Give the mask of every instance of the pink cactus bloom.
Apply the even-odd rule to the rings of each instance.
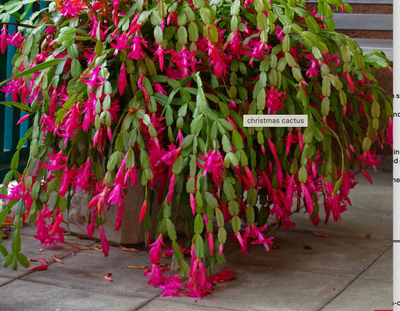
[[[123,63],[120,69],[120,75],[118,81],[118,87],[119,93],[121,96],[123,95],[128,84],[127,81],[127,73],[125,65],[125,63]]]
[[[24,39],[21,33],[21,32],[18,31],[16,34],[15,31],[13,36],[10,35],[10,33],[7,37],[7,44],[12,45],[16,47],[20,47]]]
[[[375,149],[371,151],[364,151],[362,155],[357,155],[357,157],[360,161],[362,163],[368,166],[373,166],[374,170],[377,172],[376,166],[375,165],[379,164],[382,160],[382,158],[376,158],[376,151]]]
[[[195,55],[196,57],[196,51],[189,52],[186,46],[184,45],[179,53],[174,50],[172,50],[171,60],[175,63],[178,68],[180,75],[180,79],[183,79],[189,76],[191,73],[189,69],[193,72],[195,70],[196,60]],[[167,76],[168,74],[168,69],[167,71]]]
[[[236,276],[233,275],[234,271],[232,270],[225,270],[221,268],[221,272],[220,273],[216,273],[208,277],[208,281],[212,283],[213,284],[224,283],[236,279]]]
[[[389,118],[388,126],[386,130],[387,135],[385,139],[385,143],[388,144],[393,148],[393,122],[392,118]]]
[[[320,74],[320,72],[317,68],[318,63],[315,59],[311,59],[311,65],[309,69],[308,69],[306,73],[306,77],[311,78]]]
[[[142,59],[146,57],[146,56],[143,50],[143,46],[147,48],[147,41],[142,37],[137,34],[133,37],[132,42],[132,46],[129,48],[133,50],[126,56],[129,58],[133,60],[136,60],[140,62]]]
[[[94,68],[91,74],[85,75],[82,74],[83,77],[85,77],[82,81],[90,86],[90,91],[92,92],[95,86],[98,86],[103,84],[106,79],[102,77],[99,76],[99,72],[101,68],[101,65],[98,65],[98,66]]]
[[[176,177],[175,174],[173,174],[170,180],[168,193],[167,196],[167,205],[170,206],[171,201],[173,193],[174,193],[174,189],[176,181]]]
[[[74,17],[77,17],[81,11],[85,10],[86,8],[84,1],[79,0],[77,1],[69,1],[65,4],[61,2],[58,9],[61,13],[62,15],[68,19],[70,19]]]
[[[304,183],[301,183],[301,190],[304,196],[306,202],[306,206],[307,210],[310,215],[313,213],[313,208],[314,204],[311,196],[307,188]]]
[[[165,283],[165,279],[163,276],[163,274],[160,268],[157,264],[152,264],[150,272],[144,272],[144,275],[151,278],[148,282],[149,286],[151,284],[153,284],[154,288],[158,287],[164,283]]]
[[[104,257],[107,257],[110,249],[105,233],[104,229],[103,229],[102,225],[99,225],[99,231],[101,239],[103,254],[104,252]]]
[[[92,237],[94,233],[94,228],[96,223],[95,220],[95,215],[96,215],[95,211],[92,211],[91,214],[91,218],[90,222],[87,227],[87,232],[89,237]]]
[[[155,53],[154,54],[158,56],[159,60],[160,70],[163,71],[164,69],[164,54],[167,54],[171,52],[170,50],[164,50],[162,46],[160,45],[158,45],[158,47]]]
[[[113,16],[114,23],[116,28],[118,28],[118,12],[119,4],[119,0],[113,0],[113,7],[114,11]]]
[[[163,238],[161,233],[154,243],[150,244],[150,249],[149,253],[150,257],[150,260],[152,264],[156,264],[160,261],[162,254],[161,248],[162,244],[164,247],[165,245],[163,242]]]
[[[127,50],[129,47],[129,42],[128,35],[125,31],[123,34],[114,36],[112,34],[111,36],[115,41],[116,39],[116,43],[110,42],[111,47],[112,47],[115,49],[113,55],[115,56],[118,54],[119,50]]]
[[[160,284],[159,286],[163,291],[163,293],[159,296],[162,297],[171,296],[176,297],[180,297],[180,296],[179,292],[183,290],[182,288],[186,285],[180,281],[181,277],[182,276],[176,275],[167,275],[165,278],[165,284],[163,285]]]
[[[211,173],[211,179],[217,184],[220,189],[221,187],[222,174],[224,173],[224,166],[223,161],[224,157],[220,154],[219,154],[215,151],[211,152],[210,150],[204,157],[202,154],[199,154],[199,158],[204,164],[197,162],[196,162],[199,166],[200,168],[204,169],[203,176],[204,178],[210,170]]]
[[[192,210],[193,216],[196,214],[196,202],[195,197],[193,193],[190,193],[190,205]]]
[[[57,171],[63,168],[67,165],[66,161],[68,160],[68,156],[63,156],[63,152],[62,149],[59,153],[55,153],[54,149],[52,149],[52,154],[51,156],[48,152],[47,155],[49,159],[49,164],[45,163],[43,163],[44,168],[49,169],[47,170]]]
[[[286,95],[285,91],[279,92],[273,87],[271,89],[267,89],[266,94],[266,108],[268,108],[270,112],[271,111],[277,111],[281,110],[284,106],[284,100],[286,99]]]
[[[7,25],[4,24],[1,31],[0,42],[1,53],[4,54],[6,50],[7,46]]]

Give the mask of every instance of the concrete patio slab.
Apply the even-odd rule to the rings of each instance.
[[[11,282],[13,279],[14,278],[9,278],[1,276],[0,279],[0,287],[7,283]]]
[[[324,307],[321,311],[336,311],[340,310],[353,311],[380,310],[388,310],[393,308],[392,304],[393,298],[393,282],[389,280],[378,280],[362,278],[358,278],[343,292],[339,296]]]
[[[364,208],[368,206],[371,211],[387,211],[392,213],[393,205],[393,188],[383,187],[377,187],[366,185],[367,186],[357,185],[356,188],[351,190],[349,197],[353,206],[348,206],[348,210],[355,206]]]
[[[261,265],[288,268],[297,270],[357,276],[364,268],[370,265],[391,246],[392,242],[386,242],[344,237],[340,237],[332,236],[328,238],[324,238],[318,237],[313,234],[286,231],[277,233],[274,243],[281,248],[266,252],[262,245],[252,245],[252,251],[246,255],[242,255],[240,250],[237,249],[227,255],[227,262],[235,262],[245,264],[251,263],[257,265]]]
[[[388,281],[393,280],[393,247],[391,247],[379,258],[378,258],[376,262],[374,262],[372,266],[368,268],[368,270],[364,273],[360,275],[360,278],[366,278],[383,280]]]
[[[143,307],[137,310],[140,311],[157,311],[161,310],[166,311],[189,311],[187,310],[196,311],[228,311],[233,309],[229,309],[222,307],[212,307],[208,306],[198,305],[198,302],[193,302],[193,304],[168,301],[163,297],[155,299]]]
[[[319,310],[329,301],[334,298],[338,291],[343,290],[353,279],[349,276],[309,272],[305,272],[297,270],[255,265],[253,261],[249,260],[249,265],[227,263],[226,269],[234,269],[237,279],[233,281],[217,285],[211,295],[206,296],[201,300],[196,299],[185,296],[179,297],[165,297],[166,301],[171,301],[205,307],[209,310],[219,307],[227,308],[233,310],[304,311],[315,311]]]
[[[355,206],[348,206],[348,210],[342,213],[342,219],[334,223],[332,216],[330,218],[327,224],[324,223],[325,217],[325,213],[323,210],[320,215],[321,220],[318,226],[314,226],[309,219],[308,215],[305,215],[301,213],[293,215],[291,220],[296,223],[296,227],[290,231],[302,232],[312,234],[317,231],[317,232],[329,234],[329,238],[334,237],[349,237],[363,239],[377,240],[390,242],[392,241],[393,225],[393,220],[392,209],[388,210],[376,210],[368,208]],[[282,233],[278,232],[278,236]]]
[[[27,310],[32,311],[67,311],[71,310],[90,311],[99,310],[128,311],[136,310],[149,301],[149,299],[133,297],[125,297],[121,295],[111,295],[103,293],[98,293],[69,288],[19,280],[16,280],[2,287],[0,291],[0,298],[2,310],[13,311]]]
[[[86,250],[64,259],[64,264],[55,263],[49,266],[47,270],[33,273],[22,278],[22,280],[32,281],[84,290],[88,290],[110,294],[123,295],[137,297],[153,298],[163,293],[159,288],[155,289],[151,286],[147,284],[148,278],[143,275],[143,269],[128,269],[123,266],[150,266],[148,251],[143,248],[137,253],[122,251],[111,245],[109,255],[106,259],[102,252],[98,252],[94,250]],[[106,281],[103,276],[106,273],[112,273],[113,282]]]
[[[74,252],[76,253],[80,251],[71,247],[71,245],[80,246],[87,246],[91,245],[95,243],[95,241],[89,240],[79,239],[73,236],[64,236],[65,242],[64,244],[60,243],[55,247],[53,246],[47,246],[44,252],[38,252],[42,248],[42,244],[32,236],[21,234],[21,245],[22,253],[27,256],[28,260],[32,259],[45,258],[49,264],[55,261],[50,257],[55,255],[59,258],[63,258],[70,255]],[[29,268],[25,268],[21,266],[18,267],[18,270],[12,270],[12,268],[5,268],[0,264],[0,275],[8,277],[16,278],[28,274],[32,272]],[[3,244],[9,252],[11,249],[11,235],[7,240],[3,240]],[[32,262],[30,267],[34,267],[41,264],[40,263]],[[25,227],[20,231],[24,233]]]

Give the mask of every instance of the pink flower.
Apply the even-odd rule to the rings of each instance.
[[[270,111],[276,111],[281,110],[284,106],[284,101],[286,97],[286,93],[284,91],[280,92],[278,92],[273,86],[272,88],[266,91],[266,106],[269,110]]]
[[[87,227],[87,232],[89,237],[92,237],[94,233],[94,228],[96,223],[95,222],[95,215],[96,215],[95,211],[92,211],[91,214],[91,218],[90,222]]]
[[[66,167],[63,172],[63,174],[61,178],[62,180],[59,190],[59,194],[60,196],[64,196],[68,190],[70,185],[69,172],[68,168]]]
[[[146,276],[150,276],[151,278],[148,282],[149,286],[151,284],[153,284],[154,288],[155,288],[159,286],[165,282],[162,272],[160,268],[157,264],[152,264],[151,271],[149,272],[144,272],[145,277]]]
[[[116,43],[110,42],[111,47],[112,47],[115,49],[113,55],[115,56],[118,54],[119,50],[127,50],[129,46],[129,42],[128,35],[125,31],[124,33],[115,37],[112,34],[111,37],[116,40]]]
[[[107,203],[110,204],[116,204],[119,206],[123,205],[123,200],[125,197],[125,195],[123,189],[124,189],[123,185],[115,183],[114,185],[115,185],[114,189],[110,192],[109,197]]]
[[[38,240],[42,243],[45,243],[46,240],[49,235],[47,230],[46,229],[46,222],[40,211],[38,211],[36,218],[37,234],[33,237]]]
[[[268,233],[264,235],[261,232],[266,230],[267,226],[267,224],[265,224],[265,225],[259,228],[255,227],[253,227],[253,238],[254,236],[258,239],[257,241],[253,241],[252,244],[263,244],[267,252],[268,251],[270,250],[269,245],[271,245],[273,244],[272,239],[273,241],[274,237],[271,237],[266,239],[265,236],[266,236],[272,232],[272,230]]]
[[[114,22],[116,29],[118,26],[118,14],[119,0],[113,0],[113,6],[114,12],[113,16]]]
[[[172,12],[168,15],[167,20],[167,25],[170,25],[171,20],[173,22],[172,25],[174,25],[178,26],[178,14],[176,12]]]
[[[162,255],[161,246],[161,245],[165,245],[163,242],[163,238],[161,233],[154,243],[150,244],[150,249],[149,253],[150,257],[150,260],[152,264],[157,264],[160,260]]]
[[[106,37],[108,29],[108,27],[102,23],[99,22],[99,21],[96,16],[89,16],[89,17],[92,21],[93,22],[89,24],[91,30],[87,33],[91,36],[97,38],[97,32],[98,28],[100,29],[99,34],[100,32],[100,40],[104,41]],[[100,27],[99,26],[100,23]]]
[[[259,59],[263,58],[263,55],[269,53],[272,47],[267,44],[268,43],[263,43],[259,41],[258,42],[254,42],[255,39],[250,41],[248,45],[246,45],[246,48],[252,50],[252,53],[248,51],[244,51],[245,54],[251,56],[249,63],[250,66],[253,67],[253,62],[255,58],[259,58]]]
[[[242,42],[239,35],[240,33],[238,29],[234,32],[232,33],[232,37],[230,41],[224,45],[223,50],[225,51],[226,48],[229,47],[228,53],[231,55],[235,56],[238,60],[239,59],[244,55],[244,51],[242,48],[243,43]]]
[[[387,135],[385,139],[385,143],[388,144],[393,148],[393,122],[392,118],[389,118],[388,126],[386,130]]]
[[[223,74],[225,77],[227,67],[226,62],[226,58],[224,54],[220,51],[216,43],[214,43],[209,40],[208,43],[208,47],[207,51],[212,60],[213,61],[209,63],[214,65],[214,73],[217,77],[218,78],[222,76]]]
[[[118,231],[122,224],[122,221],[124,209],[124,201],[121,201],[123,202],[119,205],[118,206],[117,216],[115,226],[115,230]]]
[[[206,232],[206,235],[209,246],[210,251],[210,255],[212,256],[214,249],[214,237],[212,232]]]
[[[181,277],[178,275],[167,275],[165,278],[165,284],[163,285],[160,284],[159,286],[163,291],[163,293],[159,296],[162,297],[171,296],[176,297],[180,297],[179,292],[183,290],[180,288],[186,286],[180,281]]]
[[[311,78],[319,75],[319,70],[317,68],[318,63],[313,57],[311,60],[311,65],[309,69],[308,69],[306,73],[306,77]]]
[[[6,50],[7,46],[7,25],[4,24],[1,31],[0,41],[1,53],[4,54]]]
[[[220,273],[216,273],[208,277],[208,281],[214,284],[223,283],[236,279],[236,276],[233,275],[234,270],[225,270],[221,268],[221,272]]]
[[[134,17],[130,25],[130,28],[127,36],[129,37],[134,33],[140,30],[142,23],[137,23],[138,20],[140,16],[140,13],[137,13]]]
[[[191,74],[189,70],[190,68],[192,71],[192,73],[195,69],[196,61],[195,55],[196,57],[196,51],[189,52],[186,46],[184,45],[179,53],[174,50],[172,50],[171,61],[178,67],[180,75],[180,79],[183,79],[187,77]],[[168,74],[168,69],[167,71],[167,76]]]
[[[303,143],[303,139],[302,132],[299,131],[298,134],[298,140],[301,152],[302,151],[303,151],[304,146]]]
[[[127,184],[127,182],[130,176],[130,183],[132,186],[137,184],[136,177],[136,167],[132,167],[134,168],[129,168],[126,173],[124,179],[124,183]]]
[[[62,1],[58,6],[57,4],[58,9],[61,13],[64,16],[68,19],[70,19],[78,16],[80,12],[86,9],[86,5],[83,1],[77,0],[79,1],[68,1],[65,5]]]
[[[174,190],[176,180],[175,175],[176,174],[173,174],[170,180],[168,193],[167,196],[167,205],[170,206],[171,201]]]
[[[81,112],[79,108],[78,104],[74,104],[71,108],[71,109],[67,111],[64,118],[63,123],[59,128],[59,130],[64,131],[59,133],[59,136],[67,138],[71,138],[76,136],[78,134],[78,130],[82,127],[80,126],[81,118]]]
[[[17,123],[17,125],[18,125],[23,122],[27,120],[30,116],[30,114],[27,114],[25,115],[21,118],[20,119]]]
[[[363,169],[361,169],[362,172],[366,179],[372,184],[373,184],[372,180],[369,174]]]
[[[65,223],[67,222],[63,221],[63,214],[62,212],[58,212],[55,220],[54,225],[52,229],[52,232],[51,236],[54,236],[57,232],[61,223],[63,222]]]
[[[213,286],[207,279],[206,274],[206,270],[203,263],[200,259],[196,259],[194,253],[192,253],[190,276],[189,280],[187,283],[188,291],[187,296],[192,297],[196,297],[201,300],[203,296],[207,295],[209,291],[213,290]]]
[[[167,95],[167,93],[161,84],[161,83],[156,82],[158,83],[153,83],[153,84],[155,91],[155,92],[165,95]]]
[[[158,56],[159,59],[160,69],[162,72],[164,68],[164,54],[167,54],[171,52],[169,51],[164,50],[162,46],[160,45],[158,45],[158,47],[155,53],[154,54]]]
[[[102,77],[99,76],[99,72],[101,67],[101,65],[98,65],[98,66],[94,68],[91,74],[85,75],[82,74],[82,76],[88,78],[86,79],[82,79],[82,81],[90,86],[90,91],[92,92],[94,88],[94,86],[99,86],[103,84],[106,79]]]
[[[143,222],[142,221],[145,215],[147,208],[147,200],[148,199],[144,200],[143,205],[142,204],[140,215],[139,222]]]
[[[109,252],[109,245],[105,235],[105,232],[102,226],[103,225],[99,225],[99,232],[101,237],[102,249],[105,257],[107,257]]]
[[[181,129],[178,129],[178,134],[176,140],[179,144],[179,147],[184,139],[184,137],[183,137]]]
[[[364,151],[362,155],[357,155],[357,157],[360,161],[362,163],[369,166],[373,166],[374,170],[377,172],[375,165],[379,164],[382,160],[382,158],[379,158],[375,159],[376,157],[376,151],[375,149],[371,151]]]
[[[196,202],[195,197],[193,193],[190,193],[190,205],[192,210],[193,216],[196,214]]]
[[[147,41],[142,37],[141,37],[137,34],[133,37],[132,41],[132,45],[130,48],[133,50],[126,56],[133,60],[136,60],[140,62],[143,59],[141,58],[145,58],[145,54],[143,51],[143,46],[147,48]]]
[[[142,83],[144,78],[144,76],[145,75],[141,74],[138,80],[138,88],[143,91],[144,96],[145,100],[145,104],[147,105],[148,104],[150,100],[150,96],[146,88]]]
[[[245,166],[245,170],[246,174],[250,180],[253,186],[255,186],[255,183],[254,176],[251,171],[247,166]]]
[[[350,88],[352,93],[354,93],[354,88],[353,79],[352,81],[351,77],[349,73],[346,73],[346,77]]]
[[[43,167],[49,170],[57,171],[66,166],[67,164],[66,162],[68,158],[68,156],[62,156],[63,152],[62,149],[59,153],[55,153],[54,149],[52,149],[52,154],[51,156],[48,152],[47,154],[50,163],[49,164],[45,163],[43,163]]]
[[[24,40],[22,35],[21,32],[18,31],[16,34],[14,31],[14,34],[11,38],[11,35],[8,35],[7,38],[7,42],[10,46],[11,45],[18,47],[20,46],[23,40]]]
[[[128,84],[127,83],[127,72],[126,70],[125,63],[123,63],[120,69],[120,75],[118,81],[118,85],[119,93],[121,96],[123,95]]]
[[[310,215],[313,213],[313,201],[309,192],[307,188],[304,184],[305,183],[301,183],[301,190],[304,196],[306,202],[306,206],[307,210]]]
[[[213,152],[209,151],[207,155],[203,156],[204,155],[200,154],[199,155],[200,160],[205,163],[204,164],[197,162],[196,162],[200,168],[204,169],[203,176],[204,178],[207,174],[209,170],[210,171],[212,180],[217,184],[220,189],[221,185],[222,175],[224,172],[223,156],[219,154],[214,150]]]

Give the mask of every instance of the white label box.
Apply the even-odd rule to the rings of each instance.
[[[246,127],[308,127],[308,115],[285,115],[279,114],[281,115],[243,115],[243,126]]]

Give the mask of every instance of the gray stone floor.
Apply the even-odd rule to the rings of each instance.
[[[278,232],[275,242],[280,248],[266,252],[261,245],[254,246],[251,253],[242,256],[235,241],[229,241],[226,247],[228,264],[224,268],[234,270],[237,277],[234,281],[217,285],[212,294],[200,300],[187,297],[158,297],[162,292],[146,284],[148,279],[142,275],[142,270],[124,269],[126,265],[149,265],[148,250],[139,246],[139,253],[124,252],[112,246],[109,257],[105,259],[102,253],[92,250],[75,250],[71,245],[87,246],[99,244],[93,241],[67,236],[65,244],[39,252],[40,244],[33,238],[34,228],[27,225],[22,231],[23,250],[29,259],[45,257],[50,264],[47,270],[34,272],[21,268],[15,271],[0,266],[0,311],[27,310],[31,311],[60,310],[141,310],[175,310],[213,310],[324,311],[360,311],[392,308],[392,269],[393,265],[392,234],[392,157],[386,157],[378,167],[378,174],[369,169],[375,185],[370,185],[360,173],[359,184],[351,194],[352,205],[343,215],[343,219],[336,223],[332,221],[327,225],[313,226],[306,215],[298,214],[293,218],[297,225],[296,229]],[[103,275],[108,272],[112,273],[113,283],[104,280]],[[50,259],[53,254],[63,259],[64,265]],[[327,238],[315,236],[314,231],[330,234]],[[8,250],[11,243],[10,239],[3,241]]]

